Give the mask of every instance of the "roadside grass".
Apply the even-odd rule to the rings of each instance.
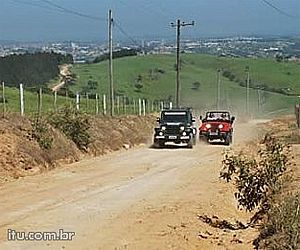
[[[14,88],[6,87],[5,89],[6,109],[7,112],[20,112],[20,94],[18,89]],[[33,114],[38,112],[38,97],[37,93],[30,91],[29,91],[25,89],[24,94],[24,108],[25,114]],[[48,113],[49,112],[54,110],[54,95],[48,94],[43,94],[42,97],[42,112]],[[74,102],[74,100],[70,98],[63,97],[58,95],[57,98],[57,107],[61,107],[65,105],[67,105],[73,102]],[[0,113],[4,112],[3,111],[3,103],[0,103]]]

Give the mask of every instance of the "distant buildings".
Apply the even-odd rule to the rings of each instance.
[[[219,38],[181,40],[181,50],[187,53],[202,53],[221,56],[234,57],[275,57],[279,55],[285,58],[292,58],[297,61],[300,56],[300,38],[274,38],[252,37],[230,37],[228,38]],[[77,42],[73,41],[71,42],[39,43],[7,43],[4,45],[0,45],[0,57],[7,56],[13,54],[19,54],[41,52],[54,52],[64,54],[72,54],[74,59],[75,63],[84,63],[91,62],[97,57],[106,53],[107,53],[107,44],[82,42]],[[122,44],[115,44],[114,49],[116,50],[132,48],[137,49],[137,48],[141,51],[140,55],[149,54],[167,54],[176,53],[175,40],[169,41],[163,39],[161,40],[142,40],[139,48],[139,46],[126,43]]]

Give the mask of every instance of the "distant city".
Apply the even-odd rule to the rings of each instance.
[[[275,57],[290,60],[300,60],[300,38],[287,37],[283,38],[244,37],[230,37],[226,38],[218,38],[181,40],[181,51],[184,53],[202,53],[220,56],[233,57],[264,58]],[[72,55],[75,63],[89,63],[94,61],[98,57],[108,52],[107,43],[85,42],[68,41],[66,42],[56,42],[48,43],[36,42],[25,43],[11,42],[0,42],[0,58],[14,54],[19,54],[43,52],[53,52]],[[145,40],[132,43],[120,43],[114,44],[114,50],[135,49],[141,54],[170,54],[175,52],[176,48],[174,41],[162,40]]]

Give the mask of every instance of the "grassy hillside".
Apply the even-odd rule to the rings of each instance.
[[[20,110],[20,102],[19,89],[15,88],[6,87],[5,89],[6,109],[9,112],[19,112]],[[25,113],[30,114],[37,113],[38,111],[38,98],[37,93],[35,93],[31,91],[26,91],[25,89],[24,94],[24,102],[25,108],[24,106]],[[42,99],[42,111],[45,112],[53,111],[54,109],[54,96],[49,94],[43,94]],[[61,107],[67,104],[74,102],[72,99],[63,97],[64,96],[58,96],[57,99],[57,107]],[[3,103],[0,103],[0,113],[2,112],[3,108]],[[1,96],[2,98],[2,91],[0,91]]]
[[[244,112],[246,92],[245,88],[241,86],[245,83],[246,78],[245,67],[250,66],[251,85],[253,88],[250,93],[251,110],[253,114],[258,112],[258,91],[254,88],[257,86],[265,86],[265,89],[283,90],[287,94],[293,94],[296,96],[289,96],[267,91],[261,91],[261,102],[262,104],[260,108],[265,114],[270,113],[293,111],[293,106],[298,100],[297,93],[300,93],[300,65],[296,63],[279,63],[274,60],[268,59],[248,59],[215,57],[206,55],[188,54],[182,55],[182,71],[181,75],[182,91],[182,104],[200,109],[207,109],[216,107],[217,85],[217,69],[221,68],[225,71],[229,71],[234,77],[233,82],[223,75],[221,92],[223,109],[228,108],[237,111]],[[153,100],[168,99],[174,100],[175,92],[175,55],[148,55],[143,56],[123,58],[114,60],[114,70],[115,89],[117,95],[124,95],[132,97],[140,97]],[[73,91],[105,93],[109,93],[107,73],[108,62],[102,62],[97,64],[83,65],[77,65],[73,68],[73,72],[78,76],[77,83],[71,87]],[[98,82],[94,87],[89,89],[88,84],[89,81]]]

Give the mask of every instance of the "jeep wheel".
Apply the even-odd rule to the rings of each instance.
[[[196,136],[193,136],[193,145],[196,145]]]
[[[230,135],[228,133],[225,138],[224,144],[227,146],[229,146],[230,145],[231,141],[232,140]]]
[[[187,146],[187,148],[192,149],[193,147],[193,139],[191,138],[188,143]]]
[[[207,143],[207,138],[204,136],[199,136],[199,142],[202,143]]]

